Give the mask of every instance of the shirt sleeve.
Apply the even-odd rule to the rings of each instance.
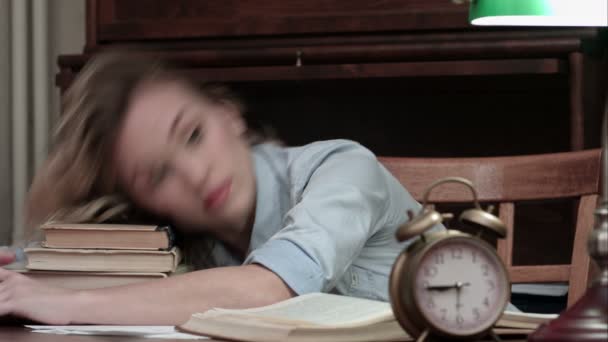
[[[264,244],[249,254],[244,263],[258,263],[275,272],[298,294],[313,292],[329,292],[358,255],[370,237],[383,226],[388,197],[386,175],[373,154],[358,144],[356,147],[328,155],[323,159],[309,176],[301,179],[303,191],[296,205],[288,211],[283,221],[284,227]]]

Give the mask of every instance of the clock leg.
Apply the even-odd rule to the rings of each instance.
[[[425,330],[421,333],[416,340],[416,342],[424,342],[427,338],[429,334],[429,329]]]
[[[492,330],[490,330],[489,334],[492,339],[496,342],[501,342],[501,340],[499,336]]]

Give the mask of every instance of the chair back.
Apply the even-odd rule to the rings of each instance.
[[[593,213],[597,204],[600,182],[600,149],[533,155],[467,158],[438,158],[378,157],[381,162],[408,190],[418,201],[422,201],[424,192],[431,183],[440,178],[451,176],[460,176],[472,181],[477,191],[480,203],[489,202],[498,206],[498,215],[508,228],[507,238],[497,241],[497,251],[507,267],[512,283],[561,282],[569,282],[568,305],[572,304],[584,293],[587,286],[590,270],[590,261],[586,247],[587,238],[594,225]],[[513,265],[513,251],[515,210],[517,202],[555,199],[570,198],[574,199],[577,207],[575,232],[570,264],[556,265]],[[472,203],[472,194],[459,184],[446,183],[433,192],[429,202],[434,203]],[[549,241],[537,241],[539,245]]]

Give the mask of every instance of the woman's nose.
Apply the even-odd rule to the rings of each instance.
[[[176,169],[186,185],[196,191],[202,191],[205,185],[205,181],[208,173],[208,169],[207,165],[198,158],[190,157],[182,157],[178,159],[176,164]]]

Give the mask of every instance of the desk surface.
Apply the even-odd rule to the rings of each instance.
[[[134,337],[116,336],[92,336],[70,335],[49,334],[41,333],[34,333],[26,328],[18,326],[2,326],[0,329],[0,341],[23,342],[106,342],[116,342],[120,341],[137,342],[178,342],[189,341],[182,339],[155,339]],[[511,342],[525,342],[520,336],[518,339],[502,339]],[[200,340],[203,341],[219,341],[217,340]]]

